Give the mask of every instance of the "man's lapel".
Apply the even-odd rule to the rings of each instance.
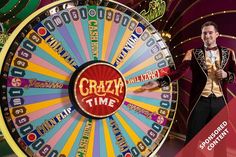
[[[225,67],[227,62],[228,62],[229,56],[229,52],[227,48],[218,47],[220,52],[221,65],[222,69]]]
[[[198,63],[198,64],[202,70],[205,75],[207,76],[207,70],[205,58],[205,54],[203,50],[204,49],[201,49],[197,48],[199,49],[194,49],[193,53],[195,58]]]

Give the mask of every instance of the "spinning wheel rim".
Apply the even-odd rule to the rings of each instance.
[[[19,25],[9,37],[5,44],[4,45],[2,51],[1,49],[0,58],[0,67],[2,67],[9,48],[11,48],[10,47],[12,43],[26,25],[31,21],[38,15],[45,10],[46,10],[59,4],[68,2],[71,0],[61,0],[63,1],[58,1],[41,8],[32,14],[28,17],[21,23]],[[18,145],[9,132],[8,128],[5,123],[1,123],[0,127],[5,138],[8,143],[11,147],[14,152],[19,156],[26,157],[26,155]],[[0,108],[0,121],[5,121],[2,112],[2,108]],[[2,68],[0,70],[1,70],[0,72],[2,72]]]
[[[5,45],[1,54],[0,55],[0,66],[3,67],[4,59],[7,60],[7,54],[12,44],[24,27],[28,24],[36,17],[41,13],[47,10],[60,4],[63,4],[71,1],[67,0],[65,1],[55,2],[37,11],[29,17],[22,23],[19,26],[13,34],[9,39]],[[20,156],[25,156],[25,154],[19,146],[16,142],[12,137],[6,124],[5,122],[3,125],[1,125],[4,135],[6,135],[7,139],[15,152]],[[173,121],[168,124],[169,129],[165,130],[165,136],[163,137],[162,138],[161,142],[159,143],[158,144],[151,153],[151,154],[155,154],[159,149],[165,140],[168,134],[173,123]],[[3,116],[2,112],[3,112],[1,107],[0,120],[2,121],[6,121]],[[167,116],[165,120],[162,116],[159,116],[160,123],[164,123],[164,121],[168,118]],[[115,120],[111,117],[109,117],[110,122]],[[140,32],[140,34],[144,33],[139,29],[136,33]],[[112,114],[109,114],[104,117],[107,117],[111,115],[115,113],[113,111]],[[113,3],[115,3],[125,7],[125,6],[119,3],[115,2]],[[123,78],[125,86],[127,86],[124,78]],[[173,113],[174,115],[170,118],[174,118],[175,114],[175,112]],[[98,60],[97,56],[94,56],[95,61],[97,58]],[[96,117],[95,115],[95,118],[105,118],[103,117]],[[127,70],[127,66],[126,69],[124,67],[124,71]],[[30,142],[31,138],[30,137],[28,141]],[[161,71],[159,71],[158,74],[161,73]],[[124,113],[128,113],[125,111],[124,109]],[[121,121],[124,123],[125,123],[125,121]],[[138,15],[136,12],[135,15]],[[177,108],[177,103],[176,106],[175,108]],[[35,138],[32,140],[35,141]],[[119,66],[117,62],[117,66]],[[123,77],[122,73],[121,76]],[[120,114],[119,117],[121,117]]]

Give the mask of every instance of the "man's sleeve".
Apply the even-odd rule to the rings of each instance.
[[[157,80],[160,84],[161,87],[168,86],[170,83],[179,79],[189,70],[191,64],[192,56],[192,51],[194,50],[189,50],[185,55],[185,56],[182,62],[178,67],[176,70],[172,70],[168,75],[158,79]]]
[[[233,83],[235,79],[236,69],[236,65],[235,52],[233,50],[229,50],[230,54],[229,61],[229,70],[225,72],[227,72],[227,76],[226,80],[230,83]]]

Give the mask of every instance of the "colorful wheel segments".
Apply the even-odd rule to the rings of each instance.
[[[1,117],[2,129],[11,145],[18,155],[33,156],[110,156],[148,156],[156,153],[163,143],[172,125],[177,106],[177,86],[176,82],[165,88],[149,91],[141,91],[139,87],[146,82],[165,75],[173,65],[171,55],[165,43],[157,31],[139,15],[132,10],[116,2],[110,1],[103,1],[95,5],[78,3],[78,6],[69,1],[60,1],[52,4],[34,13],[19,26],[7,42],[0,55],[1,61]]]

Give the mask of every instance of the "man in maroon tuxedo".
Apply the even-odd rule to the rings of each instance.
[[[202,25],[201,32],[201,38],[204,44],[202,47],[194,49],[188,50],[181,64],[177,70],[172,71],[169,75],[150,82],[146,83],[142,86],[142,89],[149,89],[166,86],[171,82],[177,80],[183,76],[186,71],[190,68],[192,69],[192,86],[190,94],[189,111],[190,111],[188,121],[186,143],[190,141],[204,126],[206,124],[227,104],[227,84],[233,82],[235,77],[236,69],[235,55],[233,50],[219,46],[217,45],[216,40],[219,35],[218,29],[216,24],[212,21],[208,21]]]

